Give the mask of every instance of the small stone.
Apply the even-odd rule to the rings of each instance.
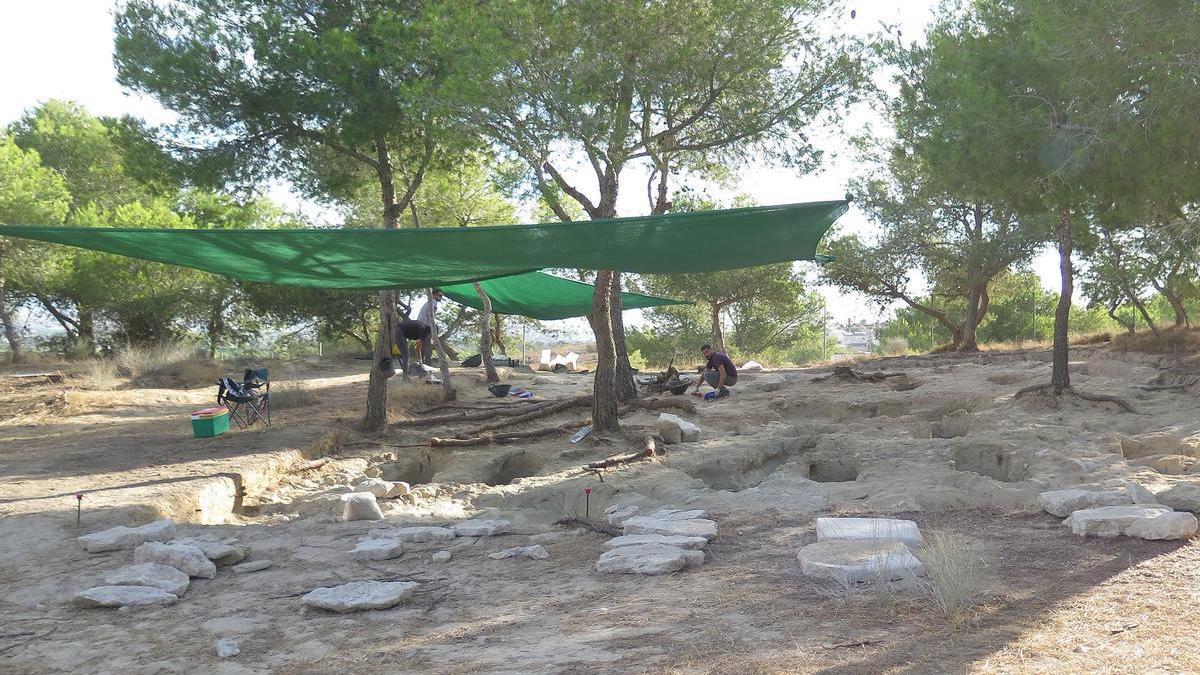
[[[501,534],[508,531],[511,526],[511,522],[504,520],[471,520],[453,525],[449,528],[459,537],[467,537],[490,536]]]
[[[817,542],[832,540],[891,541],[900,541],[911,548],[920,548],[923,544],[923,539],[915,522],[910,520],[883,518],[845,518],[821,517],[816,519]]]
[[[237,641],[229,638],[224,638],[216,641],[216,652],[219,658],[230,658],[240,654],[240,646]]]
[[[116,570],[105,577],[105,584],[112,586],[140,586],[153,587],[174,595],[179,596],[186,592],[190,584],[189,576],[176,568],[162,564],[149,562],[126,567]]]
[[[456,536],[455,531],[451,529],[442,527],[420,526],[394,529],[388,532],[388,537],[407,542],[419,543],[452,541]]]
[[[371,492],[378,499],[387,499],[399,497],[409,493],[409,485],[402,482],[398,483],[387,481],[377,478],[370,478],[361,482],[354,488],[356,492]]]
[[[383,514],[378,505],[375,495],[370,492],[353,492],[341,496],[344,503],[342,521],[367,520],[383,520]]]
[[[338,586],[318,588],[304,595],[301,600],[304,605],[341,613],[369,610],[385,609],[396,605],[411,597],[419,585],[414,582],[355,581]]]
[[[688,550],[695,550],[702,549],[708,544],[708,540],[703,537],[693,536],[650,534],[636,534],[632,535],[622,535],[609,540],[604,543],[605,549],[612,549],[627,546],[650,544],[659,544],[679,547]]]
[[[1128,498],[1136,505],[1145,504],[1153,504],[1160,503],[1155,494],[1148,489],[1136,482],[1132,481],[1128,481],[1125,485]]]
[[[134,562],[139,564],[149,562],[167,565],[175,568],[191,577],[214,578],[216,574],[216,565],[204,555],[203,551],[194,546],[183,544],[168,544],[156,542],[148,542],[139,546],[134,553]]]
[[[97,553],[118,550],[129,550],[149,541],[157,541],[164,542],[174,538],[176,534],[175,526],[170,519],[164,519],[137,527],[128,527],[120,526],[79,537],[80,544],[90,553]]]
[[[653,543],[639,545],[618,547],[605,552],[599,558],[595,566],[596,571],[602,573],[641,574],[650,575],[665,574],[677,571],[688,565],[688,552],[679,547]]]
[[[610,525],[617,527],[623,526],[624,522],[635,515],[639,512],[639,507],[634,505],[623,505],[615,504],[606,508],[604,512]]]
[[[705,563],[706,555],[703,550],[694,550],[684,549],[684,552],[686,567],[702,566]]]
[[[1039,494],[1039,503],[1046,512],[1059,517],[1066,517],[1075,511],[1083,509],[1105,506],[1127,505],[1131,503],[1131,495],[1126,489],[1101,491],[1081,489],[1067,489],[1043,492]]]
[[[403,554],[403,545],[399,540],[379,539],[372,539],[360,543],[351,552],[351,556],[357,560],[368,561],[393,559]]]
[[[435,553],[431,557],[431,561],[435,563],[445,563],[450,561],[452,557],[452,553],[449,551],[440,551]]]
[[[506,549],[488,554],[488,558],[496,560],[511,558],[548,559],[550,556],[549,552],[541,545],[531,545],[533,546],[517,547]]]
[[[797,556],[801,564],[802,572],[807,576],[832,579],[846,586],[861,582],[900,579],[910,576],[925,576],[925,567],[900,540],[843,539],[819,541],[802,548]]]
[[[1081,536],[1113,537],[1122,535],[1152,540],[1175,539],[1185,539],[1195,535],[1198,525],[1196,517],[1190,513],[1171,510],[1168,506],[1159,505],[1140,505],[1136,506],[1115,506],[1078,510],[1063,522],[1071,528],[1072,532]]]
[[[648,516],[652,518],[664,520],[688,520],[705,518],[707,514],[705,510],[699,509],[686,510],[662,509]]]
[[[110,585],[90,588],[80,592],[73,599],[74,604],[81,607],[123,607],[157,605],[171,605],[177,601],[178,597],[159,588],[148,586],[120,585]]]
[[[755,361],[751,360],[744,363],[742,366],[738,367],[738,372],[759,372],[763,370],[763,366]]]
[[[273,566],[273,561],[269,560],[256,560],[235,565],[230,568],[235,574],[242,574],[251,573],[264,570]]]
[[[240,562],[249,554],[250,550],[248,546],[231,545],[221,542],[206,541],[186,538],[170,540],[169,544],[181,544],[193,546],[201,550],[207,558],[211,560],[218,566],[228,566]]]
[[[651,534],[693,536],[711,539],[717,535],[717,527],[715,521],[704,519],[668,520],[642,516],[635,516],[625,521],[623,528],[624,534]]]

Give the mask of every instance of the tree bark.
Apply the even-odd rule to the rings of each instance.
[[[483,290],[479,283],[475,281],[473,285],[478,296],[483,304],[483,310],[480,320],[480,351],[485,369],[487,383],[498,383],[500,379],[492,361],[491,334],[490,324],[492,313],[492,306],[490,298]]]
[[[207,327],[207,335],[209,343],[208,356],[210,360],[215,359],[219,338],[224,330],[223,306],[219,300],[217,306],[211,311]]]
[[[977,328],[982,318],[980,310],[983,297],[986,292],[986,286],[972,285],[969,292],[967,306],[961,333],[961,341],[958,351],[963,352],[975,352],[979,351],[977,343]]]
[[[442,382],[444,401],[452,401],[456,399],[456,392],[453,387],[449,370],[449,360],[447,356],[447,348],[444,340],[438,330],[436,322],[435,312],[430,312],[430,321],[431,335],[435,337],[434,345],[437,351],[439,363],[439,370]],[[432,289],[428,289],[427,302],[433,302]],[[421,358],[418,353],[417,358]]]
[[[395,291],[384,290],[379,293],[380,311],[380,321],[369,378],[364,428],[368,431],[383,430],[387,424],[387,398],[389,373],[380,368],[385,359],[390,359],[397,319]],[[384,229],[397,229],[399,215],[395,199],[394,170],[387,145],[381,139],[375,142],[377,154],[377,172],[380,184]]]
[[[592,325],[596,341],[598,363],[595,374],[592,418],[594,431],[610,431],[619,429],[618,407],[615,378],[615,364],[616,356],[613,338],[611,314],[611,291],[612,271],[601,271],[597,272],[593,301]]]
[[[636,399],[638,395],[636,386],[634,382],[634,372],[630,362],[626,344],[621,301],[621,272],[613,272],[610,294],[610,302],[612,322],[612,332],[616,357],[615,380],[615,390],[619,402],[626,402]]]
[[[723,333],[720,318],[720,304],[715,302],[710,302],[711,332],[711,336],[712,346],[716,351],[725,352],[725,348],[723,340]]]
[[[1070,212],[1067,208],[1060,212],[1060,220],[1057,230],[1057,243],[1060,260],[1061,289],[1055,315],[1051,387],[1057,395],[1070,387],[1068,330],[1073,291],[1073,271],[1071,258],[1073,245],[1071,229]]]
[[[493,322],[493,343],[499,350],[501,354],[507,355],[507,350],[504,342],[501,315],[494,313],[492,314]]]
[[[21,352],[20,336],[13,320],[11,310],[8,303],[8,298],[2,284],[0,284],[0,324],[2,324],[5,338],[9,345],[10,351],[10,361],[14,363],[20,360]]]
[[[1177,328],[1186,327],[1190,327],[1190,322],[1188,318],[1186,309],[1179,294],[1176,293],[1171,290],[1169,284],[1163,285],[1154,280],[1153,285],[1170,303],[1175,314],[1174,326]]]

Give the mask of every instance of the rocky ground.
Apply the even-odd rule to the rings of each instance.
[[[1134,410],[1077,397],[1013,396],[1020,389],[1049,379],[1048,351],[886,359],[857,365],[859,372],[895,375],[874,381],[829,377],[829,368],[745,374],[730,398],[672,412],[702,428],[699,441],[659,446],[662,455],[596,472],[582,465],[641,450],[645,435],[659,433],[658,410],[639,409],[622,418],[626,433],[566,440],[587,408],[572,408],[511,428],[514,432],[561,425],[566,430],[514,443],[430,448],[429,437],[472,436],[485,421],[414,425],[422,416],[537,408],[537,401],[491,399],[475,373],[460,372],[457,406],[430,411],[433,388],[394,381],[397,425],[375,438],[354,431],[366,384],[362,362],[321,362],[292,367],[317,397],[317,404],[277,411],[275,427],[192,440],[185,413],[211,400],[210,389],[89,391],[74,384],[23,380],[0,391],[9,419],[0,420],[0,616],[0,668],[5,672],[363,672],[742,672],[1200,670],[1200,644],[1190,627],[1197,617],[1200,549],[1189,539],[1081,536],[1071,530],[1110,535],[1073,511],[1104,506],[1180,514],[1200,509],[1200,422],[1195,415],[1197,369],[1189,359],[1077,348],[1073,382],[1085,392],[1121,396]],[[831,516],[885,516],[914,520],[925,535],[955,541],[979,560],[983,575],[968,608],[948,620],[930,597],[928,584],[843,583],[804,575],[797,553],[817,540],[815,518]],[[110,609],[80,607],[75,597],[134,564],[174,559],[193,546],[215,560],[211,579],[201,558],[185,591],[144,594],[151,605]],[[174,531],[151,538],[178,543],[88,552],[78,536],[171,517]],[[507,372],[504,381],[533,390],[541,400],[562,400],[590,392],[588,376]],[[382,520],[343,520],[346,494],[371,487],[370,479],[410,485],[375,497]],[[356,582],[351,599],[383,608],[341,614],[345,600],[310,592]],[[647,548],[635,564],[609,540],[621,534],[679,539],[630,542]],[[181,588],[169,571],[141,568],[166,588]],[[471,518],[507,522],[504,527],[463,526]],[[603,572],[631,564],[654,575]],[[604,534],[560,518],[595,520]],[[76,526],[76,493],[83,493],[81,525]]]

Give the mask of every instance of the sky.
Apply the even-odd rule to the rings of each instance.
[[[0,126],[19,118],[25,110],[51,98],[75,100],[97,115],[131,114],[154,124],[170,123],[175,117],[151,98],[124,90],[116,81],[112,57],[112,3],[107,0],[0,0],[0,71]],[[849,181],[859,169],[845,145],[845,137],[870,126],[877,129],[886,126],[878,113],[863,105],[847,117],[843,134],[831,133],[817,136],[816,144],[827,153],[823,171],[807,175],[769,166],[753,166],[742,172],[734,191],[748,194],[764,205],[843,198]],[[844,17],[844,29],[863,36],[886,24],[898,27],[906,38],[919,36],[931,18],[937,0],[865,0],[847,2],[847,9],[855,10],[856,18]],[[817,286],[826,299],[830,318],[838,323],[853,320],[882,321],[891,313],[891,307],[882,309],[866,298],[843,294],[832,288]],[[1044,250],[1035,260],[1033,266],[1047,288],[1057,287],[1057,259],[1052,250]],[[267,195],[287,208],[323,213],[289,191],[284,183],[271,186]],[[838,223],[842,231],[870,234],[874,229],[861,212],[853,207]],[[646,212],[645,196],[637,190],[627,190],[619,205],[620,215],[638,215]],[[640,324],[640,317],[634,313],[626,319],[632,325]],[[811,265],[800,266],[814,280]],[[919,279],[912,291],[921,292]]]

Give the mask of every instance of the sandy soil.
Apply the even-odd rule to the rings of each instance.
[[[580,465],[637,447],[658,414],[642,410],[622,418],[627,432],[570,444],[563,433],[520,444],[434,449],[427,439],[471,432],[471,423],[395,428],[369,439],[354,430],[365,390],[364,362],[330,361],[291,364],[287,378],[305,380],[319,403],[275,412],[275,426],[208,439],[191,439],[186,413],[211,401],[212,388],[87,390],[76,379],[55,385],[36,378],[0,378],[0,672],[174,673],[447,672],[957,672],[1200,671],[1200,640],[1193,630],[1200,606],[1200,544],[1080,538],[1036,506],[1039,491],[1077,485],[1116,486],[1131,478],[1157,490],[1177,481],[1200,481],[1184,461],[1198,455],[1195,393],[1188,389],[1146,391],[1139,384],[1190,380],[1195,366],[1175,358],[1077,349],[1073,380],[1083,390],[1124,396],[1139,412],[1123,413],[1113,404],[1012,396],[1020,388],[1049,379],[1048,352],[884,359],[859,367],[907,374],[878,383],[813,382],[823,370],[746,374],[731,397],[684,415],[705,430],[702,442],[668,447],[665,456],[596,475]],[[923,594],[903,589],[843,588],[801,576],[795,552],[815,539],[813,519],[828,514],[897,515],[967,542],[985,565],[985,578],[973,608],[949,623]],[[173,517],[184,536],[239,540],[276,565],[259,573],[199,579],[174,607],[121,611],[73,609],[69,598],[132,559],[130,551],[88,555],[75,542],[79,533]],[[554,523],[563,516],[593,516],[615,503],[706,509],[721,527],[704,566],[663,577],[607,576],[592,571],[605,536]],[[446,524],[481,514],[513,521],[510,535],[412,546],[397,560],[366,563],[352,560],[347,551],[374,530],[409,524]],[[313,588],[362,579],[419,581],[414,600],[391,610],[341,615],[303,609],[298,597]],[[415,483],[411,496],[385,504],[386,522],[337,522],[338,493],[365,473]],[[589,377],[507,372],[504,380],[555,400],[590,392]],[[432,387],[393,381],[396,419],[417,419],[436,396]],[[475,411],[529,403],[491,399],[476,373],[460,372],[458,407]],[[489,560],[488,552],[536,542],[547,547],[549,560]],[[221,661],[213,648],[216,638],[238,639],[241,655]],[[578,407],[524,427],[564,424],[588,415]],[[84,492],[82,525],[75,526],[76,492]],[[449,563],[430,562],[433,551],[452,550]]]

